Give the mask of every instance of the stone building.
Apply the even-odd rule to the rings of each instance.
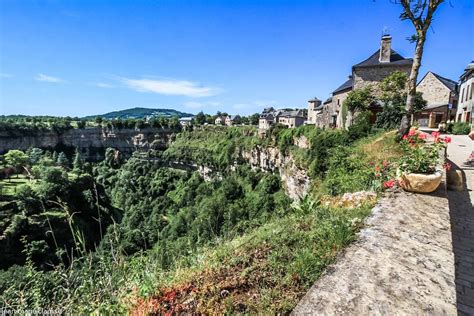
[[[218,116],[215,120],[215,125],[224,125],[225,123],[225,121],[226,117],[220,116]]]
[[[423,98],[427,103],[427,104],[423,111],[415,115],[415,121],[417,121],[420,126],[424,127],[437,128],[440,123],[445,123],[449,120],[454,120],[455,116],[458,96],[458,87],[457,82],[429,71],[419,82],[417,85],[417,92],[421,92]]]
[[[345,99],[350,91],[371,86],[375,94],[379,95],[378,87],[378,83],[391,74],[396,71],[400,71],[409,74],[413,62],[411,58],[405,58],[391,48],[391,41],[392,39],[390,35],[382,35],[380,48],[365,60],[352,66],[352,73],[347,80],[332,92],[331,105],[324,103],[322,114],[323,119],[322,126],[334,128],[344,128],[341,108]],[[374,114],[378,109],[373,109]]]
[[[264,109],[259,119],[259,130],[264,131],[270,129],[274,125],[278,123],[286,126],[290,128],[297,127],[303,125],[306,119],[305,115],[303,110],[299,109],[293,110],[286,109],[280,110],[275,110],[273,107]]]
[[[230,115],[225,118],[225,125],[227,126],[231,126],[240,122],[241,118],[239,115]]]
[[[353,85],[353,89],[360,89],[371,85],[377,95],[378,92],[378,83],[395,71],[401,71],[410,74],[413,61],[411,58],[405,58],[392,49],[391,48],[391,41],[392,39],[390,35],[383,35],[381,39],[381,45],[379,50],[378,50],[368,58],[352,67]]]
[[[282,111],[277,115],[278,119],[278,123],[282,124],[290,128],[294,128],[303,125],[306,119],[303,110],[295,109],[297,110],[289,110],[291,111],[286,110]]]
[[[332,110],[332,97],[330,97],[324,101],[321,106],[322,107],[321,112],[317,117],[317,119],[316,126],[320,128],[327,127],[332,127],[329,124],[331,118]]]
[[[315,97],[315,98],[308,101],[308,115],[307,124],[311,124],[312,125],[316,124],[318,114],[320,114],[322,107],[322,101]]]
[[[456,122],[470,122],[473,129],[474,127],[474,121],[472,115],[473,105],[474,101],[473,97],[474,83],[474,61],[471,61],[466,68],[464,72],[460,77],[459,92],[459,99],[456,116]]]

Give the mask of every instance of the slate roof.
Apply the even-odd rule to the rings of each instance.
[[[441,76],[433,72],[431,72],[434,76],[446,86],[452,91],[456,91],[457,82],[456,82],[452,80]]]
[[[331,93],[336,94],[345,90],[352,89],[353,83],[353,79],[351,76],[349,79]]]
[[[376,66],[382,66],[405,65],[411,65],[413,61],[411,58],[405,58],[392,49],[391,51],[390,62],[381,62],[379,61],[380,49],[375,52],[375,53],[365,60],[353,66],[353,68],[371,67]]]
[[[332,97],[330,97],[326,99],[323,103],[324,104],[326,104],[332,102]]]
[[[304,117],[303,111],[301,110],[293,110],[289,111],[283,110],[285,111],[281,111],[279,114],[280,117]]]

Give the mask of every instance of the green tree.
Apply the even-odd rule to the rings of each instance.
[[[57,165],[58,165],[64,168],[67,168],[69,164],[69,161],[65,153],[64,152],[60,152],[58,156],[56,161]]]
[[[78,173],[79,173],[83,170],[84,164],[84,160],[79,150],[76,147],[76,149],[73,162],[73,170]]]
[[[40,163],[39,162],[43,156],[44,152],[42,149],[38,148],[32,148],[28,153],[30,166],[31,165],[34,165],[38,163]]]
[[[249,123],[252,125],[258,125],[259,121],[260,114],[259,113],[256,113],[252,114],[249,118]]]
[[[343,107],[346,107],[349,112],[351,113],[351,117],[354,117],[356,112],[360,112],[365,111],[376,101],[376,98],[372,92],[372,88],[369,86],[361,89],[357,89],[350,92],[346,98],[343,103]],[[349,125],[353,124],[349,121]]]
[[[197,114],[194,119],[195,119],[196,124],[201,125],[203,125],[206,121],[206,117],[202,111],[201,111],[198,113]]]
[[[79,120],[75,123],[77,123],[77,128],[80,129],[84,129],[86,126],[86,121],[84,120]]]
[[[19,169],[20,169],[27,164],[28,160],[28,157],[23,151],[19,150],[10,150],[4,155],[4,159],[7,164],[8,165],[16,169],[17,173]]]
[[[377,114],[377,118],[375,124],[376,128],[392,129],[399,126],[405,112],[406,99],[407,95],[406,86],[408,77],[406,73],[397,71],[383,79],[379,84],[379,88],[381,92],[380,100],[382,101],[383,106],[383,110]],[[422,97],[421,93],[417,92],[416,95],[413,112],[416,113],[420,111],[426,106],[426,102]]]

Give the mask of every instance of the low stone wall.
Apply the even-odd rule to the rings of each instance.
[[[456,315],[455,273],[450,226],[449,208],[445,186],[441,185],[435,193],[428,195],[403,192],[389,193],[382,198],[367,221],[367,227],[360,232],[359,240],[348,247],[333,265],[329,266],[327,270],[308,292],[293,311],[293,315],[311,315],[318,314],[330,315],[339,314],[405,315],[421,314],[442,315]]]

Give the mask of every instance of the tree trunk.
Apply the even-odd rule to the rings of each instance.
[[[422,58],[425,39],[425,32],[421,31],[417,33],[418,35],[412,67],[408,81],[408,91],[407,95],[405,112],[402,119],[398,133],[398,135],[400,138],[408,133],[410,128],[413,123],[413,110],[415,102],[416,93],[416,89],[417,79]]]

